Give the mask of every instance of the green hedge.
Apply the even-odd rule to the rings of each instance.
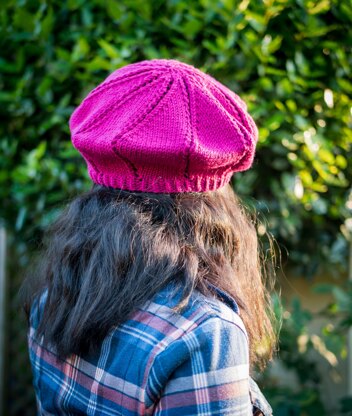
[[[309,277],[323,269],[337,274],[345,270],[347,252],[348,220],[352,213],[351,82],[352,8],[349,0],[265,0],[261,1],[209,0],[188,1],[182,0],[52,0],[2,0],[0,12],[0,115],[1,119],[0,132],[0,216],[11,233],[16,262],[25,267],[31,251],[38,241],[44,229],[58,213],[63,203],[89,186],[85,165],[70,143],[68,118],[83,97],[112,71],[131,62],[159,57],[180,59],[198,67],[219,79],[244,98],[259,127],[260,135],[256,159],[252,170],[235,176],[234,185],[238,193],[261,213],[258,233],[263,234],[267,230],[275,235],[284,255],[288,252],[287,266]],[[12,277],[14,293],[22,277]]]
[[[0,196],[3,200],[0,215],[23,238],[33,236],[33,227],[42,228],[52,219],[54,207],[64,199],[88,186],[84,166],[69,142],[68,117],[84,95],[113,70],[131,62],[159,57],[180,59],[198,66],[221,80],[245,99],[260,129],[260,138],[255,166],[251,172],[236,176],[236,187],[239,193],[259,200],[270,230],[290,252],[291,262],[314,271],[323,258],[330,264],[340,263],[345,244],[340,231],[344,219],[351,215],[352,196],[349,186],[352,174],[351,159],[351,41],[352,12],[349,1],[237,1],[226,0],[176,1],[116,0],[72,1],[23,1],[2,1],[1,22],[1,127]]]

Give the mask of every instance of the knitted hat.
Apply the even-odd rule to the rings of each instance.
[[[217,189],[229,182],[233,173],[247,169],[252,165],[258,134],[258,130],[242,99],[215,79],[190,65],[174,60],[154,59],[131,64],[114,71],[102,83],[92,90],[72,114],[69,123],[74,147],[81,153],[87,164],[89,175],[95,183],[119,189],[160,193],[181,192],[203,192]]]

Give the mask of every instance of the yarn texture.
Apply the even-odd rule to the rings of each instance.
[[[71,115],[69,123],[73,145],[81,153],[87,164],[89,174],[93,182],[110,187],[134,191],[161,193],[186,192],[203,192],[218,189],[229,182],[234,172],[247,170],[252,165],[258,136],[256,124],[248,112],[246,104],[238,95],[209,75],[192,66],[176,60],[162,59],[153,59],[130,64],[113,72],[99,85],[91,91]]]

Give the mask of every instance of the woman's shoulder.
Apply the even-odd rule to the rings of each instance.
[[[187,306],[180,312],[174,312],[173,308],[180,300],[182,292],[171,286],[164,288],[154,297],[153,301],[146,305],[144,310],[145,316],[152,314],[153,318],[149,317],[149,324],[155,319],[164,329],[164,336],[159,345],[154,349],[158,352],[153,355],[153,371],[149,371],[150,377],[146,391],[152,396],[158,396],[159,392],[153,390],[154,386],[166,386],[162,393],[165,397],[163,404],[170,405],[171,401],[167,397],[180,397],[180,403],[184,397],[192,395],[192,390],[197,398],[197,390],[205,392],[208,388],[212,398],[208,404],[212,408],[217,409],[218,403],[226,404],[233,409],[242,408],[253,408],[253,414],[271,415],[273,411],[253,379],[249,375],[249,361],[248,338],[236,301],[227,293],[218,288],[212,287],[214,296],[206,296],[196,289],[192,294]]]

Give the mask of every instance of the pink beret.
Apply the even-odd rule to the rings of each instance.
[[[252,118],[248,113],[246,105],[240,97],[215,79],[190,65],[175,60],[155,59],[131,64],[114,71],[102,83],[92,90],[72,114],[69,123],[74,147],[81,153],[87,164],[90,177],[96,183],[110,187],[128,190],[160,193],[181,192],[203,192],[217,189],[229,182],[233,173],[249,169],[253,161],[258,134],[257,128]]]

